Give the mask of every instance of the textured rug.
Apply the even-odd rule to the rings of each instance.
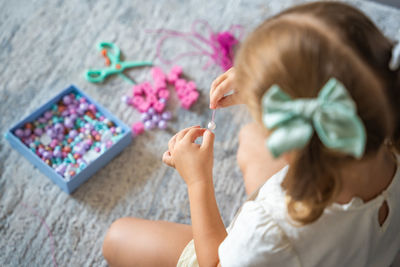
[[[231,24],[242,24],[248,32],[264,19],[286,8],[302,1],[267,1],[261,0],[207,1],[181,0],[159,1],[154,0],[140,1],[73,0],[69,1],[27,0],[21,1],[0,1],[0,132],[4,133],[8,128],[33,111],[70,84],[76,85],[129,125],[139,119],[139,113],[121,103],[120,97],[130,92],[131,86],[119,77],[110,78],[103,84],[91,84],[85,81],[83,74],[86,69],[103,66],[103,60],[96,49],[96,44],[101,41],[110,41],[118,44],[127,60],[153,60],[158,64],[155,53],[158,36],[145,30],[163,28],[189,31],[193,20],[206,19],[215,31],[227,30]],[[208,107],[208,93],[210,82],[222,72],[217,66],[201,69],[208,62],[206,57],[191,57],[179,61],[188,77],[195,80],[201,92],[200,99],[189,112],[180,108],[174,100],[169,107],[174,113],[174,119],[167,131],[152,131],[136,138],[130,146],[70,195],[63,192],[10,146],[3,137],[0,141],[0,266],[106,266],[101,253],[101,247],[105,232],[112,222],[120,217],[129,216],[186,223],[190,223],[190,214],[186,188],[176,171],[163,165],[160,159],[170,137],[178,130],[194,124],[206,125],[212,115]],[[240,106],[217,112],[216,117],[215,165],[214,172],[217,201],[225,224],[229,223],[245,197],[241,175],[236,163],[237,135],[239,129],[250,117]],[[360,0],[351,2],[369,14],[388,36],[392,36],[400,26],[400,11],[395,9]],[[189,49],[183,42],[175,39],[167,42],[162,52],[167,58]],[[148,68],[129,71],[130,75],[141,81],[150,79]]]

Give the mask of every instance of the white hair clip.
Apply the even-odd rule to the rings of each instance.
[[[390,70],[394,71],[398,69],[400,66],[400,29],[397,35],[397,42],[394,46],[392,50],[392,55],[390,60],[389,65]]]

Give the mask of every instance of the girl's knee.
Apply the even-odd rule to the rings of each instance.
[[[125,228],[126,222],[129,218],[120,218],[112,223],[110,227],[107,232],[103,242],[102,252],[104,257],[109,264],[110,265],[114,265],[115,263],[116,255],[119,249],[124,242]]]

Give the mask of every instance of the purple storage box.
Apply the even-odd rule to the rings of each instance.
[[[118,154],[127,146],[132,142],[132,136],[131,129],[91,98],[75,86],[71,85],[46,103],[24,119],[16,124],[5,133],[5,137],[13,148],[17,150],[43,173],[47,176],[64,191],[69,194],[73,192],[80,185],[91,177],[96,172]],[[27,123],[33,121],[42,115],[47,110],[51,109],[52,105],[55,104],[61,100],[63,96],[74,92],[79,94],[87,99],[88,103],[94,104],[99,112],[107,118],[114,122],[119,127],[123,130],[122,137],[108,149],[87,166],[68,181],[56,172],[53,168],[49,166],[38,156],[23,143],[14,133],[15,130],[22,127]]]

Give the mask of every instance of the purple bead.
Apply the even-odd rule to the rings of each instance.
[[[172,115],[170,111],[167,111],[163,112],[161,116],[163,120],[170,120],[172,117]]]
[[[152,117],[152,121],[157,124],[160,120],[160,116],[158,114],[154,114]]]
[[[25,140],[24,138],[24,143],[29,146],[32,142],[32,139],[30,138],[26,138]]]
[[[97,111],[96,106],[94,104],[90,104],[89,106],[89,110],[93,112],[94,113],[98,112]]]
[[[29,129],[25,129],[24,132],[24,137],[29,137],[31,135],[32,131]]]
[[[155,112],[154,108],[150,107],[147,112],[147,113],[151,115],[155,114]]]
[[[63,163],[61,164],[55,169],[57,173],[60,173],[58,174],[63,175],[65,171],[67,166],[65,165],[67,164]]]
[[[144,122],[144,126],[146,130],[150,130],[154,128],[155,127],[155,123],[151,120],[147,120],[149,121]]]
[[[79,154],[82,155],[86,152],[86,150],[84,146],[85,145],[80,145],[77,147],[75,146],[76,149],[74,151]]]
[[[66,105],[68,105],[73,101],[69,95],[65,95],[63,98],[63,103]]]
[[[166,129],[167,125],[167,122],[164,120],[160,120],[158,123],[158,128],[161,129]]]
[[[75,121],[77,119],[77,115],[76,114],[72,114],[68,117],[73,121]]]
[[[60,133],[57,135],[57,139],[60,141],[63,141],[64,139],[64,134]]]
[[[53,115],[51,111],[46,111],[44,114],[44,118],[48,120],[48,119],[52,118]]]
[[[158,101],[161,103],[164,103],[164,105],[167,101],[168,100],[164,98],[160,98]]]
[[[40,117],[38,120],[39,123],[46,123],[47,121],[48,120],[44,117]]]
[[[69,137],[73,139],[78,135],[78,134],[77,130],[74,129],[69,132]]]
[[[85,102],[84,102],[79,105],[79,109],[83,111],[84,112],[87,110],[89,105]]]
[[[43,134],[43,130],[40,128],[35,128],[34,133],[36,134],[34,135],[41,136]]]
[[[77,110],[76,108],[76,113],[81,116],[85,113],[85,111],[79,108]]]
[[[84,143],[83,143],[82,147],[86,150],[88,150],[91,146],[92,145],[87,142],[86,142]]]
[[[42,154],[43,154],[44,150],[45,151],[43,147],[40,147],[38,150],[39,153]]]
[[[93,130],[93,128],[94,128],[92,124],[88,123],[87,122],[84,126],[85,129]]]
[[[65,127],[69,128],[73,128],[74,127],[74,123],[72,119],[70,117],[66,117],[64,121],[64,123]]]
[[[57,133],[61,133],[64,132],[64,126],[60,123],[56,123],[54,127],[54,129]]]
[[[53,156],[59,158],[62,156],[62,153],[60,149],[55,149],[53,153]]]
[[[71,107],[70,105],[69,109],[69,113],[72,115],[70,116],[75,115],[76,117],[77,109],[75,107]]]
[[[42,156],[46,159],[48,159],[52,158],[52,153],[49,151],[44,151]]]
[[[142,122],[144,122],[150,119],[150,115],[147,113],[143,113],[142,112],[141,117]]]
[[[77,162],[79,165],[83,164],[87,164],[87,162],[81,158],[79,158],[78,157]]]
[[[127,96],[125,95],[121,97],[121,101],[126,104],[129,104],[130,102],[130,98]]]
[[[64,110],[61,114],[61,116],[65,117],[69,115],[69,111],[68,110]]]
[[[85,141],[85,145],[86,143],[89,147],[90,149],[90,145],[91,147],[93,145],[93,141],[90,139],[89,139]]]
[[[15,131],[15,135],[20,138],[24,136],[24,131],[22,129],[18,129]]]

